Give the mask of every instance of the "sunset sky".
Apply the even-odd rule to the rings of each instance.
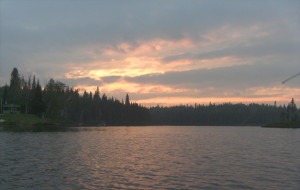
[[[300,72],[300,1],[292,0],[281,1],[271,0],[251,0],[247,1],[229,0],[224,1],[208,0],[109,0],[105,1],[95,0],[24,0],[0,0],[0,87],[9,82],[10,74],[15,66],[26,78],[30,75],[37,75],[43,86],[51,77],[75,88],[94,92],[99,85],[100,92],[121,99],[128,93],[133,101],[146,105],[165,105],[202,103],[242,102],[275,103],[282,104],[288,102],[293,97],[300,102],[300,75],[283,85],[282,81]]]

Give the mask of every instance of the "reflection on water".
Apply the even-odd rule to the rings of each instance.
[[[300,189],[300,130],[282,129],[267,129],[256,127],[104,127],[100,128],[90,127],[86,128],[74,128],[68,132],[40,133],[0,133],[0,189],[296,189]]]

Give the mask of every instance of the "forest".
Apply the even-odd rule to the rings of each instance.
[[[149,118],[150,118],[148,109],[135,103],[130,102],[128,93],[126,96],[125,102],[121,102],[113,97],[109,97],[105,94],[100,95],[99,88],[93,93],[84,91],[83,95],[79,95],[79,90],[68,86],[61,82],[50,79],[43,89],[41,86],[39,80],[35,78],[35,76],[25,79],[19,75],[17,68],[14,68],[11,75],[10,85],[6,85],[0,89],[3,104],[16,104],[21,106],[21,113],[38,115],[38,116],[71,123],[95,125],[144,125],[149,122]]]
[[[169,107],[165,107],[157,106],[148,108],[139,104],[131,102],[128,93],[125,98],[125,101],[121,101],[113,97],[108,97],[105,93],[101,95],[98,86],[94,93],[85,91],[81,95],[78,89],[74,89],[61,82],[50,79],[43,88],[38,80],[35,76],[26,79],[20,75],[17,68],[14,68],[11,74],[10,84],[0,87],[0,94],[2,105],[9,104],[15,104],[20,105],[21,113],[36,115],[40,117],[74,124],[91,125],[261,125],[267,123],[278,121],[299,121],[298,115],[299,111],[296,106],[294,99],[286,106],[277,106],[275,101],[274,105],[266,104],[259,104],[255,103],[247,104],[240,103],[236,104],[230,103],[201,105],[196,103],[193,106],[189,105],[181,105]]]

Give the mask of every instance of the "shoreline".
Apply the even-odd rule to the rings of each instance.
[[[280,122],[276,122],[263,125],[260,127],[267,128],[284,128],[293,129],[300,128],[300,121],[282,121]]]

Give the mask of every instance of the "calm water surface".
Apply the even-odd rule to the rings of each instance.
[[[165,127],[106,127],[98,128],[94,127],[78,128],[65,132],[12,133],[0,132],[0,189],[35,189],[39,190],[48,189],[158,189],[268,189],[286,189],[300,190],[300,129],[270,129],[255,127]]]

